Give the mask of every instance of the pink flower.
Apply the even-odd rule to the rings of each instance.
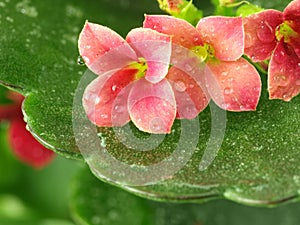
[[[190,24],[183,20],[168,16],[158,15],[146,15],[144,23],[144,27],[153,29],[165,34],[173,35],[172,41],[179,46],[181,46],[196,54],[200,60],[205,61],[206,65],[205,69],[196,76],[200,77],[204,77],[206,86],[210,96],[218,106],[224,109],[232,111],[244,111],[255,110],[259,100],[261,88],[261,83],[259,75],[253,66],[241,57],[244,51],[244,31],[241,17],[235,18],[216,16],[212,17],[208,17],[201,19],[195,28]],[[175,61],[183,61],[182,53],[177,54],[177,46],[173,45],[171,64]],[[201,67],[197,61],[189,60],[190,67]],[[184,71],[181,75],[184,76]]]
[[[108,127],[117,126],[122,126],[131,120],[141,131],[153,133],[170,133],[174,121],[177,113],[176,107],[177,103],[175,97],[171,84],[173,76],[169,79],[167,76],[169,68],[171,52],[171,37],[153,30],[145,28],[137,28],[130,31],[125,40],[120,36],[109,28],[99,25],[87,22],[82,31],[79,38],[79,51],[89,69],[99,75],[85,90],[83,98],[83,105],[88,117],[90,121],[99,126],[104,126]]]
[[[55,155],[54,152],[46,148],[37,141],[26,128],[26,124],[23,119],[23,115],[21,111],[21,105],[24,98],[21,95],[14,92],[8,91],[8,95],[7,98],[13,101],[13,104],[1,105],[0,108],[0,120],[9,120],[10,124],[8,132],[8,137],[10,145],[14,154],[19,160],[28,165],[34,168],[39,169],[44,167],[50,163],[53,159]]]
[[[275,10],[266,10],[249,16],[244,19],[245,35],[245,54],[251,58],[255,62],[257,62],[270,59],[268,71],[268,88],[270,96],[270,99],[281,99],[286,101],[290,101],[295,96],[299,94],[300,90],[300,0],[295,0],[288,5],[283,12]]]

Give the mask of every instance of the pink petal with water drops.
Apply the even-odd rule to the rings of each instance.
[[[288,5],[283,12],[284,18],[285,20],[292,21],[296,21],[298,20],[299,22],[300,14],[300,0],[293,0],[295,1],[291,1]]]
[[[122,68],[130,62],[137,60],[136,54],[133,50],[120,35],[115,32],[109,28],[104,26],[92,23],[86,22],[84,27],[80,34],[78,42],[79,51],[86,64],[94,73],[99,74],[114,69]]]
[[[281,41],[277,46],[271,59],[269,67],[268,84],[270,99],[281,99],[285,101],[290,101],[294,97],[299,94],[300,90],[300,60],[292,48],[287,44]]]
[[[277,26],[283,22],[283,16],[282,12],[276,10],[267,10],[248,16],[243,19],[244,24],[245,36],[245,53],[252,61],[256,62],[265,60],[270,58],[274,49],[275,49],[277,41],[276,38],[275,33]]]
[[[161,15],[145,15],[144,25],[142,25],[146,28],[150,28],[162,33],[170,35],[172,35],[172,42],[176,44],[184,47],[189,49],[195,46],[198,46],[203,44],[200,38],[198,31],[190,24],[184,20],[176,18],[171,16]]]
[[[248,111],[255,110],[258,103],[261,91],[261,82],[259,74],[256,70],[249,62],[242,58],[241,58],[236,61],[227,62],[223,61],[207,61],[207,68],[205,78],[206,76],[207,88],[211,97],[218,106],[226,110],[233,111]]]
[[[89,84],[85,90],[83,97],[83,106],[90,121],[98,126],[108,127],[115,126],[121,126],[125,124],[130,120],[129,115],[127,109],[127,105],[128,93],[126,93],[131,82],[135,79],[136,69],[125,68],[118,71],[110,71],[109,73],[102,75],[98,77]]]
[[[169,71],[168,75],[166,77],[172,86],[175,96],[177,109],[177,113],[176,117],[181,119],[185,118],[186,119],[192,119],[196,117],[201,111],[205,109],[208,104],[209,100],[208,94],[203,91],[204,86],[204,82],[201,84],[190,75],[187,73],[173,66]]]
[[[234,17],[212,16],[201,19],[197,25],[197,29],[201,36],[203,42],[210,44],[214,47],[216,57],[221,60],[228,61],[233,61],[241,57],[244,51],[244,34],[242,18],[240,17],[232,18]]]
[[[293,20],[285,21],[289,27],[293,30],[292,34],[290,34],[286,41],[294,50],[298,57],[300,58],[300,16]]]
[[[154,83],[158,83],[165,77],[168,72],[170,62],[172,45],[171,44],[171,36],[163,34],[151,29],[145,28],[138,28],[131,30],[128,34],[126,38],[127,41],[137,53],[139,57],[145,58],[147,65],[147,70],[145,78],[150,82]]]
[[[174,94],[171,86],[167,80],[165,79],[158,83],[154,84],[149,82],[146,79],[142,78],[134,82],[128,98],[128,108],[131,120],[135,125],[140,130],[145,132],[158,134],[169,133],[171,132],[171,128],[175,119],[176,115],[176,103]]]

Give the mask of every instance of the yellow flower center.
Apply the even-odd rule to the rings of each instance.
[[[207,59],[216,57],[215,56],[215,51],[212,45],[208,44],[204,44],[203,46],[194,46],[191,50],[199,57],[201,61],[205,61]]]
[[[282,38],[284,38],[284,42],[286,43],[290,42],[290,38],[296,37],[298,36],[297,32],[296,32],[293,30],[289,21],[286,21],[280,25],[276,28],[276,38],[279,42]]]
[[[148,68],[146,60],[143,58],[138,58],[140,59],[136,62],[131,63],[130,66],[130,67],[138,70],[138,71],[135,76],[136,81],[137,80],[145,76],[147,69]]]

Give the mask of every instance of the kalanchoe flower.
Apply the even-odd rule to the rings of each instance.
[[[300,90],[300,0],[295,0],[288,5],[283,12],[275,10],[266,10],[249,16],[244,19],[244,24],[246,36],[245,41],[245,54],[250,57],[252,61],[257,62],[270,59],[268,71],[268,87],[270,99],[281,99],[286,101],[290,101],[295,96],[299,94]]]
[[[7,98],[13,101],[13,103],[0,106],[0,120],[9,120],[10,124],[8,132],[9,134],[8,136],[10,145],[14,154],[19,160],[28,165],[34,168],[39,169],[44,167],[52,161],[54,157],[54,152],[46,148],[42,145],[32,136],[30,132],[26,130],[26,124],[23,119],[23,115],[21,111],[21,104],[24,98],[19,94],[9,91]]]
[[[198,112],[205,108],[208,102],[200,88],[197,95],[177,81],[178,77],[178,71],[174,68],[169,71],[169,67],[172,47],[171,42],[171,36],[163,34],[148,28],[137,28],[130,31],[125,40],[120,36],[109,28],[99,25],[87,22],[82,31],[79,38],[79,51],[87,66],[95,73],[99,75],[96,79],[89,84],[84,93],[83,100],[83,105],[88,117],[90,121],[99,126],[104,126],[108,127],[117,126],[122,126],[131,120],[139,130],[151,133],[170,133],[175,117],[191,119],[196,116]],[[180,92],[187,92],[184,96],[192,100],[196,106],[190,110],[181,110],[182,103],[180,102],[183,95],[175,95],[173,87],[175,85]],[[191,85],[197,86],[196,81],[189,81]],[[181,80],[189,80],[189,77],[180,77]],[[196,86],[193,90],[197,90]]]
[[[204,76],[206,80],[207,89],[210,95],[217,105],[226,110],[235,111],[244,111],[255,110],[260,96],[261,86],[260,76],[253,66],[241,57],[244,50],[244,32],[241,17],[235,18],[217,16],[215,17],[207,17],[200,20],[196,28],[190,24],[183,20],[168,16],[158,15],[146,15],[144,23],[144,28],[150,28],[169,35],[173,35],[173,42],[188,49],[193,52],[202,60],[206,62],[206,67],[204,73],[197,76]],[[180,59],[180,54],[176,54],[176,49],[173,49],[171,62]],[[198,65],[191,65],[194,67],[200,66]]]

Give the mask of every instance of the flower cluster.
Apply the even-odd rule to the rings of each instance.
[[[244,19],[244,23],[246,38],[245,54],[250,57],[253,62],[257,62],[271,59],[268,70],[268,87],[271,100],[272,99],[281,99],[287,101],[291,100],[295,96],[299,94],[300,90],[300,0],[295,0],[288,5],[283,12],[275,10],[266,10],[249,16]]]
[[[122,126],[131,120],[141,131],[152,133],[170,133],[175,118],[184,119],[194,119],[207,105],[211,99],[222,109],[237,112],[255,110],[259,101],[261,90],[261,82],[259,74],[251,63],[242,57],[245,53],[253,62],[259,62],[267,60],[271,57],[269,68],[269,86],[270,98],[278,98],[288,101],[300,92],[300,40],[299,36],[300,28],[300,0],[295,0],[289,4],[283,13],[275,10],[268,10],[254,14],[244,18],[240,17],[211,16],[200,19],[195,27],[185,20],[165,15],[146,15],[144,20],[143,27],[131,30],[125,39],[110,29],[104,26],[86,22],[79,38],[79,51],[86,64],[98,77],[86,88],[83,98],[83,106],[90,121],[99,126]],[[170,6],[173,11],[180,1],[171,1]]]

